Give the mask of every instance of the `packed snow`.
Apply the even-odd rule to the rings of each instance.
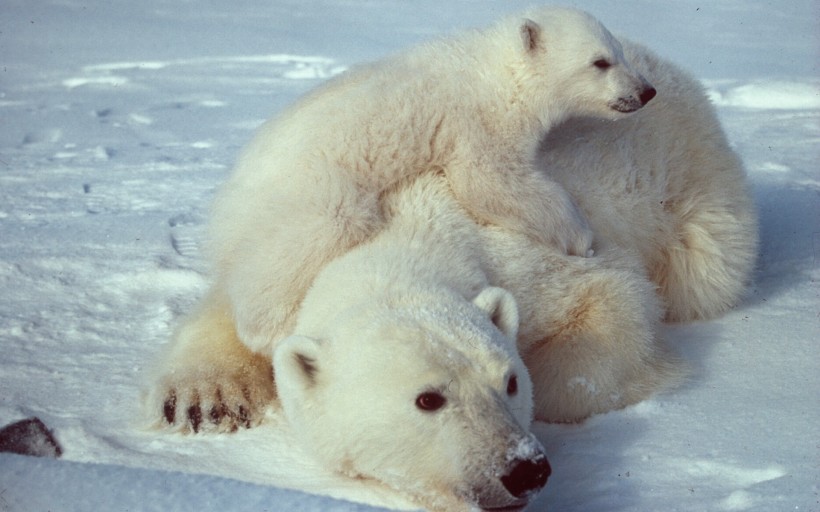
[[[35,415],[52,430],[64,453],[59,460],[0,453],[0,511],[167,510],[368,510],[369,505],[412,509],[400,496],[367,482],[347,480],[319,467],[293,443],[287,425],[273,411],[263,426],[231,435],[180,435],[152,429],[139,407],[140,388],[148,367],[178,320],[205,290],[207,275],[201,249],[208,203],[239,150],[260,123],[315,85],[353,65],[459,28],[483,25],[532,3],[517,0],[388,2],[384,0],[179,1],[3,0],[0,15],[0,426]],[[820,284],[820,7],[815,0],[622,1],[590,0],[571,4],[591,11],[612,30],[644,43],[693,72],[707,87],[730,138],[746,163],[760,212],[761,250],[755,280],[744,303],[716,321],[666,326],[665,334],[693,370],[686,383],[627,409],[595,417],[580,425],[535,425],[533,430],[548,450],[554,475],[530,511],[820,511]]]

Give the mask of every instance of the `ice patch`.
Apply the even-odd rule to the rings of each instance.
[[[115,155],[115,150],[107,147],[100,146],[97,146],[91,149],[92,156],[98,160],[108,160]]]
[[[130,114],[129,119],[133,122],[137,124],[144,125],[149,125],[153,124],[153,119],[149,118],[149,117],[137,114]]]
[[[790,167],[780,164],[772,162],[764,162],[756,167],[756,170],[769,173],[786,173],[792,170]]]
[[[270,69],[271,73],[292,80],[304,80],[328,78],[345,71],[346,66],[337,65],[333,59],[316,56],[304,56],[285,54],[271,54],[266,55],[207,57],[161,61],[127,62],[117,62],[96,64],[83,67],[81,76],[64,79],[61,84],[70,89],[85,86],[100,86],[119,87],[127,85],[138,77],[140,73],[151,71],[156,72],[172,68],[206,68],[209,73],[216,73],[237,64],[271,64],[286,68],[280,70]],[[218,107],[226,105],[222,101],[202,102],[202,106]]]
[[[513,446],[509,449],[506,455],[506,460],[508,461],[533,459],[544,452],[540,442],[532,435],[522,438]]]
[[[203,107],[210,108],[216,108],[223,107],[227,105],[228,104],[224,102],[219,100],[204,100],[200,102],[199,101],[199,105]]]
[[[126,85],[129,83],[129,79],[124,77],[113,75],[109,75],[105,76],[76,77],[63,80],[62,84],[69,89],[73,89],[84,86],[100,86],[121,87]]]
[[[721,501],[720,506],[722,510],[733,511],[746,510],[754,506],[757,501],[756,497],[750,492],[743,490],[739,490],[731,493],[728,497]]]
[[[186,270],[164,269],[147,269],[137,272],[121,273],[108,276],[100,280],[102,286],[113,295],[130,296],[137,296],[141,297],[155,294],[159,292],[166,296],[176,293],[180,294],[198,292],[205,282],[203,276],[195,272]]]
[[[83,68],[85,71],[92,72],[105,72],[140,69],[151,70],[163,69],[169,65],[169,62],[153,61],[142,61],[138,62],[123,62],[99,64],[87,66]]]
[[[751,469],[739,467],[735,465],[715,461],[699,460],[680,460],[675,465],[684,472],[695,478],[710,479],[720,479],[733,485],[744,488],[760,483],[776,479],[785,476],[786,472],[780,467],[775,465],[760,469]]]
[[[573,389],[577,387],[581,387],[585,389],[588,393],[593,394],[597,394],[597,388],[593,382],[589,381],[586,377],[582,376],[576,376],[568,381],[567,384],[568,388]]]
[[[302,63],[294,69],[290,71],[286,71],[283,75],[285,78],[294,79],[309,79],[324,78],[329,76],[326,71],[319,67],[305,63]]]
[[[778,81],[765,82],[761,81],[737,86],[724,91],[710,89],[709,96],[716,105],[724,107],[732,107],[752,109],[772,109],[795,110],[820,109],[820,85],[813,83]]]

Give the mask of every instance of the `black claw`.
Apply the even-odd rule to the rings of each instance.
[[[202,422],[202,414],[200,406],[198,404],[192,406],[188,408],[187,413],[188,418],[195,433],[199,432],[199,428]]]
[[[165,401],[163,407],[163,415],[168,424],[174,424],[175,420],[176,406],[176,396],[174,392],[171,392],[169,397]]]
[[[220,388],[216,390],[215,402],[213,406],[210,411],[210,419],[213,424],[219,425],[225,417],[230,417],[230,412],[227,407],[224,403]]]
[[[222,411],[220,406],[215,405],[211,409],[209,415],[210,420],[214,424],[219,424],[222,419],[223,415],[223,411]]]
[[[223,403],[218,403],[211,408],[210,413],[210,418],[212,423],[217,425],[221,423],[226,417],[230,417],[231,413],[227,406]]]
[[[238,413],[238,417],[237,419],[240,425],[247,429],[251,428],[250,416],[248,411],[246,407],[240,404]]]

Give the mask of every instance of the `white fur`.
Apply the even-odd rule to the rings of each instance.
[[[293,336],[282,341],[274,351],[273,364],[278,392],[286,418],[319,460],[352,476],[372,478],[408,493],[429,509],[458,510],[466,502],[486,508],[525,503],[507,493],[500,480],[520,458],[507,456],[535,443],[528,431],[532,416],[532,385],[514,342],[518,328],[518,312],[514,298],[504,289],[489,286],[484,272],[479,228],[454,201],[443,177],[426,175],[385,198],[388,227],[375,238],[329,263],[321,272],[303,301]],[[427,390],[439,390],[447,400],[447,406],[436,412],[419,411],[414,403],[417,396]],[[508,380],[515,374],[519,388],[513,396],[506,395]],[[527,458],[545,457],[538,446],[527,453]]]
[[[216,201],[212,224],[214,268],[232,302],[241,339],[254,350],[267,350],[292,328],[293,315],[316,274],[328,261],[374,235],[384,226],[380,198],[402,179],[438,169],[444,172],[458,202],[479,222],[504,227],[573,254],[586,255],[592,235],[568,194],[533,166],[538,140],[555,124],[573,115],[619,118],[643,105],[642,94],[652,88],[625,61],[618,42],[595,20],[585,13],[564,9],[541,9],[508,19],[484,31],[470,31],[430,43],[376,63],[356,68],[330,81],[263,126],[241,156],[232,175]],[[604,58],[613,65],[605,72],[593,63]]]
[[[229,430],[257,422],[274,392],[271,374],[272,356],[276,388],[286,417],[322,461],[353,477],[373,478],[405,491],[431,510],[452,510],[521,504],[530,497],[512,498],[498,482],[516,459],[541,457],[541,448],[526,431],[531,418],[568,423],[641,400],[678,375],[676,363],[656,338],[660,319],[708,318],[737,303],[753,265],[757,240],[755,218],[742,168],[728,145],[701,87],[689,76],[635,44],[625,44],[629,64],[658,85],[659,96],[638,114],[616,122],[574,118],[559,125],[544,141],[538,159],[539,169],[573,194],[594,233],[594,258],[573,257],[557,246],[546,245],[518,225],[487,222],[468,206],[447,169],[429,169],[393,182],[376,197],[358,195],[356,185],[327,173],[313,178],[339,188],[313,187],[302,178],[284,182],[277,173],[249,172],[273,159],[261,138],[247,154],[215,211],[219,276],[200,309],[182,326],[162,362],[162,375],[147,398],[153,415],[182,428]],[[299,237],[306,233],[275,201],[293,204],[281,187],[311,206],[296,215],[324,207],[378,217],[361,225],[378,230],[353,249],[329,248],[318,238],[315,255]],[[282,269],[281,255],[291,249],[300,258],[313,261],[315,275],[289,291],[288,305],[296,313],[283,324],[279,313],[261,314],[281,292],[270,278]],[[434,413],[419,411],[414,402],[419,393],[433,389],[447,397],[447,406]],[[518,392],[510,397],[505,390],[513,373],[518,377]],[[584,70],[577,73],[574,86],[586,91]],[[300,144],[304,135],[298,132],[281,144]],[[241,329],[247,317],[261,322],[249,331]],[[616,70],[627,63],[611,56]],[[192,420],[190,410],[199,411],[199,423]]]
[[[688,74],[639,45],[624,40],[625,55],[636,69],[654,83],[659,91],[656,99],[634,115],[612,123],[588,118],[571,119],[559,126],[542,142],[541,165],[553,179],[570,191],[595,229],[595,249],[613,244],[636,251],[651,280],[656,284],[665,303],[665,316],[670,322],[712,318],[736,304],[744,292],[757,256],[758,238],[756,214],[742,163],[729,145],[712,106],[699,83]]]

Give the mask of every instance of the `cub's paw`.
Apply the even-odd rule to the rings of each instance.
[[[549,209],[541,213],[537,221],[539,225],[540,233],[539,239],[569,255],[574,256],[588,257],[592,248],[593,238],[593,232],[584,214],[566,191],[561,188],[554,188],[549,199]]]
[[[556,224],[550,229],[551,237],[547,242],[552,246],[571,256],[589,257],[591,254],[593,238],[593,233],[582,213],[570,203],[565,211],[566,215],[562,218],[557,220]]]
[[[593,255],[592,247],[593,235],[592,231],[585,222],[572,222],[568,221],[565,226],[559,227],[551,243],[556,246],[567,254],[573,256],[589,257]]]
[[[214,367],[185,368],[171,372],[161,379],[148,398],[150,414],[159,421],[160,426],[168,427],[185,432],[234,432],[241,428],[249,428],[261,422],[266,408],[274,398],[272,371],[269,364],[259,365],[247,365],[232,371]]]

